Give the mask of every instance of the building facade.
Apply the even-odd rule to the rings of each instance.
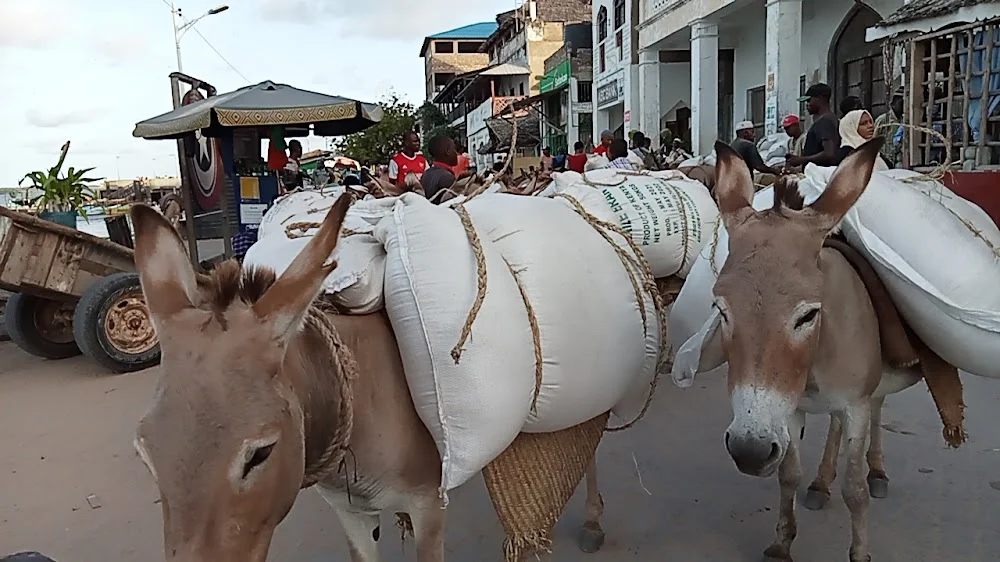
[[[639,0],[638,51],[639,129],[646,130],[669,121],[670,113],[686,107],[690,115],[687,132],[693,152],[707,155],[716,139],[731,140],[735,121],[752,120],[761,134],[777,131],[784,116],[794,113],[806,118],[804,105],[798,99],[808,85],[820,82],[829,84],[834,90],[834,108],[845,96],[856,95],[876,116],[886,110],[888,85],[884,79],[885,71],[902,63],[898,55],[884,61],[881,42],[865,42],[865,30],[903,5],[903,0],[872,0],[866,3],[849,0],[708,0],[696,3],[683,0]]]
[[[595,0],[592,6],[592,19],[594,124],[595,144],[599,141],[598,137],[603,130],[612,130],[617,136],[625,137],[629,131],[638,129],[636,119],[639,107],[637,31],[639,0]]]
[[[420,51],[420,57],[424,59],[425,71],[425,99],[429,101],[457,76],[486,67],[489,63],[489,55],[481,51],[484,41],[492,35],[497,28],[497,22],[482,22],[454,29],[426,37]]]

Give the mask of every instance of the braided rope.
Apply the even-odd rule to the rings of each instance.
[[[314,305],[308,311],[304,321],[307,326],[315,330],[329,343],[332,357],[337,368],[331,375],[337,377],[336,385],[340,395],[340,402],[337,417],[337,425],[329,443],[323,453],[305,468],[301,488],[305,489],[325,480],[339,469],[349,446],[353,430],[354,416],[354,406],[353,383],[359,377],[359,367],[353,353],[342,341],[329,315],[318,306]]]

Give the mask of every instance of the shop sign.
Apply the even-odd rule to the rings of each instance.
[[[571,72],[570,60],[566,59],[555,68],[541,78],[539,88],[541,93],[560,89],[568,85]]]
[[[597,91],[597,103],[599,107],[610,105],[616,102],[620,99],[620,91],[617,78],[599,87]]]

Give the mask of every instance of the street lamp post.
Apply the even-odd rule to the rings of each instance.
[[[174,34],[176,59],[178,72],[183,72],[182,60],[180,42],[184,34],[198,22],[205,17],[218,14],[229,9],[229,5],[221,5],[212,9],[192,20],[188,21],[184,19],[181,9],[176,7],[175,3],[171,0],[170,4]],[[180,19],[180,25],[177,24]]]

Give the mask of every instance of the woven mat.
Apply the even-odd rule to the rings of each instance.
[[[559,432],[533,434],[521,433],[512,444],[483,470],[486,486],[500,521],[505,531],[504,552],[506,562],[520,562],[522,555],[534,552],[550,552],[551,531],[593,460],[609,416],[605,413],[587,422]]]

